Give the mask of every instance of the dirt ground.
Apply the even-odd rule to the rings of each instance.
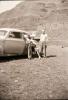
[[[61,48],[61,46],[57,46],[53,45],[54,46],[48,46],[47,51],[47,58],[42,58],[40,59],[36,58],[36,57],[30,60],[26,59],[28,58],[20,57],[11,57],[5,58],[7,57],[1,58],[0,59],[0,100],[37,100],[54,99],[68,99],[68,47]]]

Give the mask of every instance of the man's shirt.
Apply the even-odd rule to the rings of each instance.
[[[48,41],[48,37],[47,34],[41,34],[40,38],[40,42],[47,42]]]

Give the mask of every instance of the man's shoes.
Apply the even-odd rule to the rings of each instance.
[[[43,58],[46,58],[45,54],[44,56],[43,54]]]
[[[40,55],[39,58],[40,59],[41,59]]]
[[[31,59],[33,57],[29,56],[28,59]]]

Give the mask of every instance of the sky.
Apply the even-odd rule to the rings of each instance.
[[[13,8],[18,4],[23,1],[0,1],[0,13],[5,12],[7,10],[9,10]]]

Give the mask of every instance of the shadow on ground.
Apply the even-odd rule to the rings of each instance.
[[[27,59],[27,56],[3,56],[5,57],[0,57],[0,63],[6,62],[14,60],[25,59]]]
[[[8,56],[0,57],[0,63],[6,62],[14,60],[27,59],[28,59],[27,56],[21,56],[23,55],[19,56]],[[55,56],[57,55],[50,55],[48,56],[44,57],[46,58],[57,57]],[[32,59],[37,58],[39,57],[37,55],[33,55]],[[42,58],[43,58],[43,57],[42,56]]]
[[[54,55],[45,56],[48,58],[55,57],[58,57],[55,55]]]

